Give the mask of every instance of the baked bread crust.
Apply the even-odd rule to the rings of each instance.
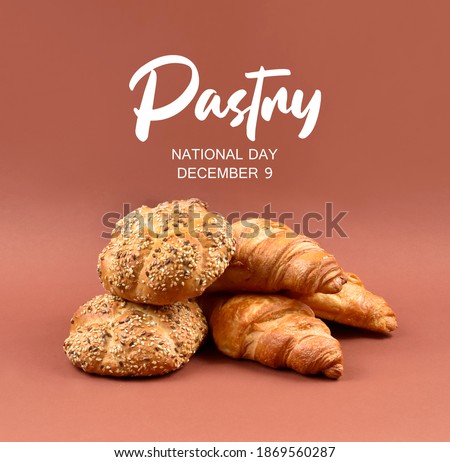
[[[343,373],[343,356],[339,342],[331,336],[329,328],[319,319],[315,317],[313,311],[302,302],[278,295],[241,294],[237,295],[207,295],[200,298],[199,303],[209,319],[209,325],[217,348],[229,357],[250,359],[273,368],[290,368],[304,375],[323,374],[329,378],[338,379]]]
[[[64,350],[72,363],[86,372],[100,375],[119,376],[151,376],[165,374],[178,369],[188,362],[204,340],[207,333],[207,325],[206,320],[198,304],[194,301],[177,302],[172,305],[164,306],[141,305],[124,300],[116,296],[107,294],[97,296],[80,307],[71,320],[70,336],[64,341]]]
[[[208,212],[206,204],[198,199],[163,202],[153,208],[142,206],[119,221],[110,243],[100,253],[98,263],[98,272],[103,285],[108,292],[131,301],[149,304],[164,305],[198,296],[222,274],[229,263],[235,251],[235,244],[230,224],[219,214]]]
[[[236,243],[236,251],[231,263],[220,278],[207,290],[211,292],[248,292],[275,293],[285,290],[289,290],[298,294],[329,293],[338,293],[348,278],[338,264],[334,256],[322,249],[317,242],[303,235],[298,235],[286,225],[261,218],[250,218],[232,224],[233,232]]]
[[[335,294],[322,294],[318,293],[307,296],[288,292],[288,296],[300,300],[311,308],[318,317],[344,324],[386,334],[397,328],[397,321],[395,313],[388,304],[385,299],[367,290],[359,277],[353,273],[346,273],[348,281],[339,293]]]

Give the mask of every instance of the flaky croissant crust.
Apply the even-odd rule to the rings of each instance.
[[[312,308],[316,315],[321,318],[360,328],[382,333],[389,333],[397,328],[397,321],[395,313],[385,300],[381,297],[374,294],[365,288],[360,278],[355,273],[346,273],[348,281],[339,293],[335,294],[322,294],[318,293],[310,295],[302,295],[291,292],[287,293],[291,297],[296,298]]]
[[[221,277],[210,287],[209,291],[274,293],[284,290],[289,290],[299,294],[311,294],[316,292],[331,293],[339,292],[346,281],[346,276],[332,255],[321,248],[317,242],[303,235],[298,235],[287,226],[276,222],[259,218],[252,218],[233,223],[233,235],[236,241],[236,253],[229,266]]]
[[[311,309],[299,301],[276,295],[241,294],[236,296],[210,295],[199,298],[199,302],[204,311],[209,312],[209,323],[215,343],[219,350],[228,356],[253,360],[274,368],[289,368],[306,375],[321,373],[330,378],[338,379],[343,371],[343,357],[339,342],[331,336],[329,329],[320,319],[315,318]]]

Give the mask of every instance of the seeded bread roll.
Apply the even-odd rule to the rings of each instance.
[[[173,305],[161,306],[141,305],[126,301],[116,296],[105,294],[96,297],[80,307],[71,320],[70,336],[64,341],[64,350],[72,363],[86,372],[100,375],[119,376],[145,376],[162,375],[181,368],[197,350],[207,335],[207,323],[197,303],[193,301],[177,302]]]
[[[164,305],[191,298],[197,297],[223,273],[235,251],[235,245],[230,224],[220,215],[207,211],[207,205],[198,199],[191,199],[161,203],[153,208],[143,206],[132,212],[118,222],[111,241],[100,254],[98,262],[98,272],[104,287],[109,292],[128,300],[148,304]]]

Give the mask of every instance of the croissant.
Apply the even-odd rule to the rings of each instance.
[[[234,223],[232,227],[234,237],[236,241],[236,253],[230,264],[221,277],[209,288],[210,292],[250,292],[275,293],[284,290],[289,290],[299,294],[310,294],[318,292],[327,293],[334,293],[339,292],[346,281],[346,276],[334,257],[325,251],[313,240],[303,235],[299,235],[283,224],[258,218],[253,218]]]
[[[207,331],[206,319],[197,303],[193,301],[177,302],[172,305],[163,306],[139,305],[105,293],[94,298],[80,307],[71,320],[70,336],[64,341],[64,350],[72,363],[86,372],[100,375],[121,376],[149,376],[165,374],[178,369],[187,363],[206,337]]]
[[[222,274],[232,257],[235,247],[230,224],[220,215],[207,211],[207,205],[198,199],[190,199],[181,201],[164,202],[153,208],[143,206],[134,211],[118,222],[111,241],[100,253],[98,261],[98,272],[104,287],[108,292],[134,302],[159,305],[164,305],[199,296],[206,288]]]
[[[362,328],[381,333],[389,333],[397,328],[397,320],[394,312],[383,298],[372,293],[366,289],[358,276],[352,273],[347,273],[348,282],[345,284],[340,292],[336,294],[322,294],[318,293],[310,295],[299,295],[289,291],[288,295],[301,301],[310,307],[318,317],[348,325]]]
[[[221,352],[231,357],[250,359],[273,368],[289,368],[306,375],[321,373],[330,378],[337,379],[343,374],[343,355],[338,341],[331,336],[328,327],[319,319],[315,317],[313,311],[300,301],[277,295],[240,294],[235,296],[211,295],[200,297],[199,303],[209,319],[209,325],[215,344]]]

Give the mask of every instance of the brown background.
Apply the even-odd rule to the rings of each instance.
[[[448,307],[449,131],[448,1],[234,2],[182,2],[92,1],[79,2],[2,2],[1,143],[1,263],[2,299],[0,388],[2,440],[171,441],[301,441],[448,440],[450,429]],[[322,211],[326,201],[333,201],[335,209],[351,212],[342,223],[351,238],[320,239],[321,244],[335,254],[343,267],[359,273],[370,289],[385,296],[398,313],[400,327],[389,339],[353,329],[331,326],[335,336],[341,340],[345,356],[345,375],[338,382],[301,376],[289,371],[274,371],[255,363],[232,361],[206,345],[183,370],[163,378],[143,380],[116,380],[89,376],[73,368],[61,350],[73,311],[102,290],[96,274],[96,258],[103,245],[101,216],[108,211],[121,211],[123,202],[136,206],[192,196],[201,197],[220,213],[255,210],[270,202],[275,212],[293,212],[298,221],[306,211]],[[309,95],[317,88],[323,92],[323,103],[316,129],[306,141],[296,137],[302,123],[288,116],[276,115],[271,123],[259,121],[256,144],[246,141],[243,125],[232,130],[225,120],[209,119],[201,124],[193,117],[193,105],[172,120],[153,124],[150,139],[144,144],[135,139],[133,107],[138,106],[143,86],[133,93],[128,90],[129,77],[144,63],[163,54],[182,54],[194,61],[200,72],[200,90],[212,87],[225,97],[240,88],[252,89],[243,73],[260,68],[290,68],[293,75],[266,86],[267,95],[284,84],[291,92],[300,87]],[[278,147],[272,181],[177,181],[170,156],[171,147]],[[157,103],[162,105],[186,84],[187,74],[168,71],[162,74]]]

